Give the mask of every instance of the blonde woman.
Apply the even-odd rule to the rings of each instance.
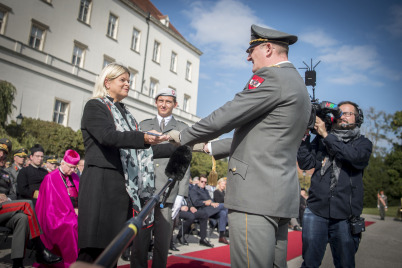
[[[92,98],[86,103],[82,118],[81,127],[85,148],[85,167],[80,179],[78,227],[78,245],[80,249],[78,260],[92,262],[96,259],[123,227],[128,218],[133,216],[133,209],[137,211],[141,209],[140,199],[150,195],[147,191],[154,183],[151,145],[168,140],[167,136],[156,136],[145,134],[140,130],[136,120],[121,101],[128,96],[130,88],[129,80],[130,74],[128,68],[118,63],[110,63],[103,69],[96,82]],[[139,179],[143,181],[142,187],[138,183]]]
[[[227,183],[226,177],[222,178],[221,178],[218,180],[216,189],[214,192],[213,196],[214,202],[219,203],[224,203],[224,199],[226,187],[226,181]]]

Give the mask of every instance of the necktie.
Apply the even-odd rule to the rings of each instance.
[[[165,126],[165,122],[164,118],[163,118],[160,123],[160,128],[163,133],[163,131]]]

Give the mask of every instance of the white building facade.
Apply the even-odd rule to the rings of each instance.
[[[158,88],[169,87],[176,90],[179,107],[174,110],[174,117],[190,125],[200,120],[196,115],[200,57],[203,53],[183,38],[169,22],[168,16],[164,16],[147,0],[0,0],[0,79],[10,82],[18,89],[14,103],[17,108],[8,120],[14,120],[20,113],[25,117],[30,117],[48,121],[52,121],[79,130],[84,104],[91,98],[94,85],[97,76],[106,64],[114,61],[122,63],[131,70],[131,89],[127,98],[123,101],[138,121],[153,117],[157,112],[154,102],[154,97]]]

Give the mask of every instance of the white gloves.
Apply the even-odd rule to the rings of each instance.
[[[172,210],[172,219],[175,219],[180,210],[184,197],[180,195],[177,195],[177,196],[174,203]]]
[[[172,130],[166,134],[170,136],[169,142],[174,143],[180,145],[180,131],[174,130]]]

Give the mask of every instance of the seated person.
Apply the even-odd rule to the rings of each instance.
[[[41,238],[46,247],[51,249],[52,253],[63,256],[64,261],[53,267],[68,267],[77,259],[79,250],[78,245],[78,199],[79,177],[74,171],[80,159],[79,154],[73,150],[67,150],[59,168],[46,175],[40,187],[36,206],[36,210],[39,222],[43,230]]]
[[[190,199],[194,207],[198,210],[205,211],[208,215],[209,218],[215,216],[219,216],[219,243],[229,244],[225,236],[226,226],[228,219],[228,210],[224,207],[223,203],[215,203],[212,201],[208,192],[205,188],[206,182],[207,184],[207,179],[204,177],[200,179],[198,185],[195,185],[189,192]]]
[[[0,140],[0,224],[13,230],[13,234],[11,250],[11,258],[13,261],[13,268],[19,268],[23,267],[23,260],[25,252],[26,244],[28,237],[32,240],[36,250],[36,259],[38,263],[53,264],[61,261],[62,258],[53,254],[47,250],[40,239],[41,230],[38,222],[32,202],[28,200],[20,200],[12,201],[16,199],[16,194],[9,175],[4,169],[7,155],[11,150],[12,144],[10,140],[4,138]]]
[[[46,169],[49,173],[53,171],[58,167],[58,163],[57,156],[55,155],[51,155],[46,157],[45,162],[44,168],[46,168]]]
[[[222,178],[220,178],[217,183],[217,186],[214,192],[213,197],[214,202],[219,203],[224,203],[224,199],[226,187],[226,177]]]
[[[21,169],[17,177],[17,192],[19,196],[19,199],[27,199],[32,200],[35,205],[39,191],[38,191],[41,183],[46,175],[49,174],[47,170],[41,167],[42,165],[44,154],[44,149],[40,144],[36,144],[30,149],[31,153],[30,158],[31,162],[30,165]]]
[[[179,228],[179,232],[176,238],[180,244],[184,245],[188,245],[184,235],[189,233],[191,226],[195,219],[199,220],[200,228],[200,239],[199,244],[205,246],[210,247],[214,246],[206,239],[207,227],[208,216],[207,212],[202,210],[198,210],[193,206],[188,198],[183,198],[182,205],[178,215],[180,216],[178,217],[184,220],[182,224],[183,224],[182,228]]]

